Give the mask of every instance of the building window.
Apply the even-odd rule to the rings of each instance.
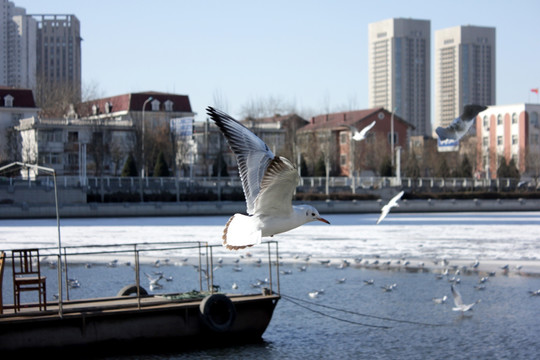
[[[340,143],[342,144],[346,144],[347,142],[347,135],[349,135],[345,132],[342,132],[340,135]]]
[[[106,102],[105,105],[105,112],[108,113],[112,112],[112,107],[113,107],[111,103],[110,102]]]
[[[530,124],[536,126],[538,125],[538,113],[536,112],[532,112],[530,115]]]
[[[98,106],[94,104],[93,106],[92,104],[92,115],[97,115],[99,112],[99,108]]]
[[[503,145],[503,137],[501,136],[497,136],[497,145]]]
[[[13,107],[13,103],[14,97],[8,94],[4,98],[4,106],[7,107]]]
[[[342,154],[340,157],[340,164],[341,166],[345,166],[347,162],[347,158],[346,155]]]
[[[512,145],[514,145],[518,144],[518,136],[516,135],[512,135]]]
[[[160,101],[156,99],[154,99],[151,103],[152,107],[152,111],[159,111],[160,109]]]
[[[167,102],[166,100],[164,104],[165,108],[165,111],[172,112],[173,110],[173,102],[171,100],[167,100]]]
[[[503,121],[502,120],[502,116],[500,113],[497,117],[497,125],[502,125]]]
[[[78,142],[78,132],[68,132],[68,142],[70,143],[74,143]]]
[[[484,128],[488,128],[489,127],[489,123],[488,118],[489,117],[485,116],[483,118],[483,126]]]
[[[518,118],[516,113],[513,113],[512,116],[512,124],[517,124],[518,122]]]
[[[39,156],[39,162],[45,164],[62,164],[62,154],[60,153],[44,152],[46,153],[41,153]]]
[[[489,139],[486,135],[484,138],[483,136],[483,145],[484,147],[488,147],[489,143]]]
[[[398,143],[398,133],[396,132],[394,132],[394,145],[397,145]],[[390,145],[392,141],[392,137],[390,131],[388,134],[388,142]]]
[[[47,130],[43,130],[38,132],[38,141],[41,142],[45,143],[52,142],[62,142],[62,131]]]

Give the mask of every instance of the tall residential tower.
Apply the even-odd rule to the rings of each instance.
[[[454,27],[435,31],[435,128],[439,126],[446,127],[461,113],[464,105],[469,104],[492,105],[496,104],[496,65],[495,56],[496,52],[495,39],[495,28],[473,26],[467,25]]]
[[[368,51],[369,77],[369,107],[373,108],[381,106],[394,113],[415,126],[410,135],[418,135],[431,136],[430,101],[431,90],[430,83],[430,20],[395,18],[369,24],[369,47]]]
[[[36,21],[32,18],[26,15],[25,9],[17,7],[11,2],[6,0],[0,0],[0,85],[19,88],[33,88],[35,84],[36,62]]]
[[[81,48],[80,23],[75,15],[31,15],[37,22],[37,67],[36,80],[39,86],[47,85],[42,90],[63,88],[68,91],[73,92],[80,100],[81,86]],[[37,96],[39,101],[40,92],[38,90]]]

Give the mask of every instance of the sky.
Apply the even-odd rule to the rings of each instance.
[[[273,101],[281,103],[304,116],[340,111],[368,108],[368,25],[373,22],[396,17],[431,20],[432,114],[434,109],[434,39],[436,30],[462,25],[496,27],[496,97],[498,105],[538,101],[538,97],[530,89],[540,87],[540,38],[538,20],[540,0],[511,1],[485,0],[422,1],[418,0],[357,1],[277,0],[268,1],[244,0],[210,0],[206,1],[162,0],[147,1],[133,0],[11,0],[16,6],[25,8],[28,14],[75,14],[81,23],[83,92],[101,97],[118,95],[132,92],[155,91],[188,95],[197,121],[206,119],[205,109],[208,105],[215,106],[239,118],[248,104]]]

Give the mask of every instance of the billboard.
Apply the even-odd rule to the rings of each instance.
[[[438,151],[441,152],[449,152],[458,151],[459,149],[459,140],[456,140],[448,139],[441,141],[440,138],[437,138]]]
[[[193,136],[193,127],[194,117],[184,117],[182,118],[176,118],[170,119],[170,127],[171,133],[176,136],[183,137]]]

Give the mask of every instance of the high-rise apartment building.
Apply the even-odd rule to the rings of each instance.
[[[17,7],[12,2],[5,0],[0,0],[0,85],[18,88],[33,88],[35,85],[36,63],[36,21],[27,15],[25,9]]]
[[[431,136],[430,100],[431,96],[430,73],[430,21],[399,18],[393,18],[369,24],[369,47],[368,51],[369,77],[369,108],[382,107],[394,112],[404,120],[415,126],[410,135],[420,135]]]
[[[81,99],[81,46],[80,23],[75,15],[27,15],[24,8],[16,7],[13,2],[6,0],[0,0],[0,85],[18,88],[26,88],[34,90],[36,101],[41,104],[46,103],[44,96],[53,102],[57,101],[51,94],[70,94],[69,99],[73,101]]]
[[[496,66],[496,43],[495,28],[489,27],[467,26],[459,26],[435,31],[435,128],[439,126],[446,127],[462,112],[464,105],[469,104],[492,105],[496,104],[496,75],[495,70]]]
[[[37,68],[36,79],[38,86],[46,84],[47,87],[63,87],[75,93],[80,99],[81,83],[81,46],[80,23],[75,15],[31,15],[37,22]]]

